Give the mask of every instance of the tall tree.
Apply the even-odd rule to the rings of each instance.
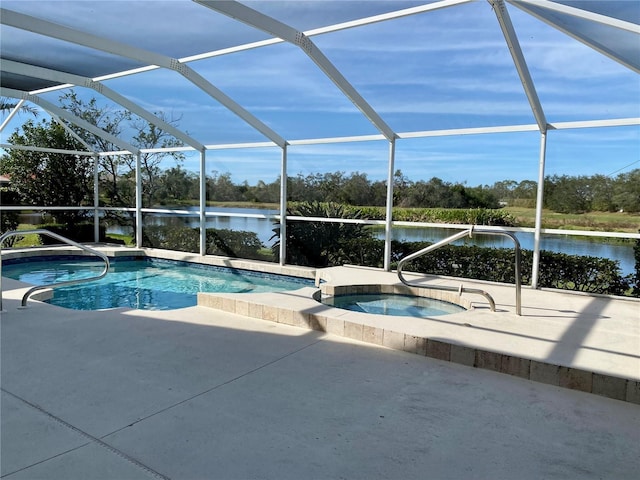
[[[554,211],[561,213],[583,213],[591,210],[591,201],[592,197],[588,182],[584,177],[571,177],[567,175],[545,177],[545,206]]]
[[[11,180],[11,187],[23,205],[54,206],[73,206],[92,205],[93,181],[93,163],[91,158],[73,154],[47,153],[15,149],[9,149],[8,154],[2,157],[0,164],[0,173],[9,176]],[[22,131],[13,133],[9,138],[9,143],[14,145],[45,146],[55,149],[66,150],[83,150],[83,146],[75,140],[58,122],[43,120],[37,124],[30,120],[22,126]],[[55,211],[55,217],[59,222],[73,225],[85,217],[82,211]]]
[[[115,136],[122,138],[142,149],[181,147],[181,142],[157,127],[143,120],[134,118],[128,111],[100,106],[95,98],[85,101],[74,92],[70,92],[59,98],[62,106],[77,116]],[[100,178],[101,196],[109,206],[130,207],[135,206],[135,157],[131,155],[108,155],[100,157]],[[143,206],[148,207],[161,202],[159,185],[160,165],[166,159],[171,159],[179,166],[185,157],[181,152],[167,151],[152,153],[146,152],[141,155],[141,165]],[[120,150],[116,145],[79,127],[72,127],[81,138],[99,152],[110,152]],[[177,119],[167,119],[164,113],[158,111],[157,116],[168,123],[177,124]]]
[[[616,177],[614,189],[614,203],[616,204],[617,208],[626,212],[640,212],[640,169],[636,169],[627,173],[621,174]]]
[[[162,200],[160,201],[165,204],[175,204],[181,201],[188,200],[197,200],[199,196],[199,179],[197,174],[185,170],[178,165],[164,171],[160,179],[160,183],[158,195]]]

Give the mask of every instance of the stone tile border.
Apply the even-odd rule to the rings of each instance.
[[[199,256],[199,254],[151,248],[138,248],[113,245],[86,243],[91,247],[106,254],[109,258],[126,257],[143,257],[188,262],[197,264],[245,270],[261,273],[284,275],[314,280],[316,276],[316,268],[304,267],[287,265],[283,266],[276,263],[263,261],[242,259],[212,255]],[[51,245],[53,246],[32,247],[21,249],[2,249],[2,260],[69,255],[91,257],[92,254],[70,246],[62,245]]]
[[[333,334],[347,338],[440,360],[492,371],[542,383],[585,392],[640,405],[640,381],[572,368],[490,351],[472,346],[411,335],[401,332],[356,322],[336,316],[327,315],[327,311],[316,313],[307,307],[300,309],[275,306],[255,299],[247,300],[231,294],[198,293],[198,305],[254,318]],[[359,285],[368,293],[384,292],[393,293],[404,291],[405,286],[383,285],[376,290],[373,286]],[[344,291],[341,286],[326,286],[326,291],[339,292],[349,291],[348,285]],[[317,302],[320,297],[321,291],[317,289],[311,295]],[[457,297],[455,293],[435,291],[439,294],[447,293]]]
[[[454,292],[428,288],[423,287],[419,288],[396,284],[370,284],[348,285],[335,285],[326,283],[319,286],[322,295],[327,296],[335,296],[353,294],[385,294],[406,295],[427,298],[446,302],[458,305],[468,310],[473,310],[472,302]],[[319,297],[314,299],[319,301]]]

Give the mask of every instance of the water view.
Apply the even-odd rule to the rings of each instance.
[[[619,261],[623,275],[634,273],[635,265],[633,250],[633,242],[607,243],[595,238],[552,235],[543,235],[541,241],[541,248],[545,250],[574,255],[601,257]],[[251,231],[256,233],[261,242],[267,246],[271,246],[275,219],[269,218],[250,218],[234,216],[221,216],[207,218],[207,228]],[[437,242],[459,231],[455,229],[438,228],[395,227],[393,231],[394,240],[410,242],[415,241]],[[181,217],[164,214],[145,214],[145,225],[166,225],[198,227],[200,222],[197,216]],[[477,235],[472,239],[464,239],[454,243],[459,245],[467,243],[485,247],[506,248],[513,248],[513,243],[505,237]],[[241,214],[271,216],[278,214],[278,210],[241,208],[209,208],[209,212],[217,211],[227,214]],[[518,232],[516,235],[523,249],[532,250],[534,245],[534,233]],[[377,238],[384,239],[384,230],[377,228],[374,233]],[[113,233],[124,233],[121,227],[114,226],[107,231]],[[190,209],[197,213],[197,206]]]

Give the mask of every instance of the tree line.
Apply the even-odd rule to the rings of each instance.
[[[453,183],[434,177],[429,180],[410,181],[399,169],[394,176],[394,206],[412,208],[497,208],[507,205],[534,208],[537,195],[537,182],[529,180],[518,182],[511,180],[498,181],[492,185],[470,186],[457,182]],[[555,175],[546,177],[544,182],[544,207],[559,213],[584,213],[594,211],[614,212],[619,211],[640,212],[640,169],[636,169],[613,178],[604,175],[584,176]],[[364,172],[334,172],[323,174],[317,173],[288,177],[287,192],[289,201],[304,202],[322,201],[361,206],[384,206],[386,201],[386,181],[371,181]],[[258,182],[255,186],[244,184],[233,184],[230,173],[220,174],[214,173],[207,181],[208,201],[221,201],[279,202],[279,179],[271,183]],[[195,174],[190,181],[198,182]],[[181,172],[184,177],[189,175],[185,172]]]

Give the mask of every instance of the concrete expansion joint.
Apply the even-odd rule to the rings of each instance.
[[[220,388],[236,382],[236,381],[259,371],[281,361],[282,360],[298,353],[321,342],[321,338],[304,346],[248,371],[226,381],[215,385],[181,400],[138,419],[125,426],[108,433],[103,438],[107,437],[145,421],[151,418],[175,408],[216,390]]]
[[[94,444],[119,457],[155,478],[161,480],[171,480],[170,478],[154,470],[150,467],[123,452],[102,440],[86,432],[58,417],[42,407],[31,402],[9,391],[4,388],[0,388],[2,392],[10,396],[16,400],[44,415],[51,420],[64,427],[86,438],[88,442],[71,449],[22,468],[13,472],[6,473],[3,477],[8,477],[21,471],[27,470],[35,465],[43,463],[61,455],[80,449],[90,444]]]

